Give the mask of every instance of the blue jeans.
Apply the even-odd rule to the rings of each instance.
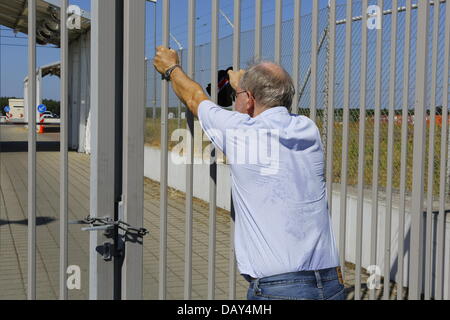
[[[246,280],[250,283],[247,296],[247,300],[345,300],[344,286],[340,272],[337,268],[332,268],[316,271],[303,271],[283,274],[266,277],[258,279],[252,279],[247,275],[243,275]]]

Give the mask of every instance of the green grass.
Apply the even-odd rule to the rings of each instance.
[[[351,121],[349,128],[348,157],[348,164],[347,183],[351,186],[356,186],[358,182],[359,131],[359,121]],[[374,132],[373,121],[367,120],[365,132],[365,147],[364,182],[365,186],[372,186],[373,168]],[[383,122],[380,126],[380,135],[379,140],[380,146],[378,186],[381,190],[387,187],[387,169],[388,165],[387,161],[388,149],[388,124]],[[333,182],[340,183],[342,174],[341,168],[342,162],[342,144],[343,126],[339,123],[335,123],[334,127],[333,154]],[[401,125],[397,124],[394,127],[393,168],[393,174],[392,183],[394,190],[399,190],[400,186],[401,160],[401,149],[402,145],[401,136]],[[434,154],[433,195],[439,195],[440,167],[441,127],[437,124],[434,136],[434,140],[435,147]],[[161,133],[160,119],[154,119],[148,118],[146,124],[146,132],[145,141],[148,146],[160,147]],[[413,133],[414,127],[408,124],[407,150],[406,187],[407,192],[412,192],[413,162]],[[169,141],[169,148],[170,150],[179,142],[170,142],[171,133],[178,128],[178,119],[168,121]],[[428,179],[428,147],[429,127],[427,127],[426,134],[427,140],[425,158],[425,177],[424,184],[426,193],[428,189],[427,183]],[[186,128],[186,120],[181,120],[180,125],[181,128]],[[322,133],[323,123],[319,120],[317,124]],[[204,142],[203,146],[209,145],[209,142]]]

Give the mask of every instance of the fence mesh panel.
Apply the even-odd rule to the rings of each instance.
[[[408,119],[402,119],[404,54],[405,49],[406,12],[401,10],[398,14],[397,34],[395,40],[397,44],[397,55],[396,68],[392,68],[390,62],[392,14],[384,14],[381,83],[381,99],[380,146],[379,188],[383,189],[387,183],[388,110],[389,104],[390,72],[396,72],[393,178],[393,187],[397,190],[400,186],[400,173],[401,127],[402,121],[408,121],[407,192],[411,191],[414,112],[416,49],[417,9],[412,9],[408,106],[409,114]],[[329,22],[329,12],[327,7],[319,11],[319,30],[317,42],[322,45],[318,51],[317,124],[321,132],[324,144],[332,142],[334,147],[333,162],[333,182],[339,183],[342,175],[341,168],[343,121],[346,22],[342,22],[346,17],[346,5],[338,5],[337,10],[337,21],[342,21],[336,24],[335,103],[334,141],[328,141],[326,135],[326,127],[328,95],[328,59],[330,54],[328,28]],[[361,44],[362,20],[352,21],[352,60],[351,67],[348,172],[348,185],[353,186],[357,185],[358,169],[358,149],[360,106]],[[368,30],[368,54],[366,95],[365,164],[364,184],[371,187],[372,181],[374,134],[374,120],[376,77],[376,52],[377,30]],[[439,186],[439,173],[443,93],[450,88],[443,88],[445,28],[445,3],[441,3],[438,48],[435,145],[433,194],[438,196]],[[299,81],[297,90],[301,93],[298,105],[300,114],[308,116],[311,97],[311,80],[309,74],[311,63],[311,32],[312,16],[308,14],[301,17]],[[196,46],[195,67],[195,80],[205,88],[210,82],[210,61],[211,45],[207,43]],[[159,117],[161,85],[160,76],[156,74],[150,62],[148,68],[147,105],[149,118],[153,118],[153,107],[157,106],[155,117]],[[282,66],[292,74],[292,64],[293,20],[286,20],[282,26]],[[254,60],[254,30],[241,32],[241,68],[247,68]],[[233,37],[230,35],[219,40],[219,69],[225,69],[232,66],[233,47],[232,43]],[[262,27],[262,56],[264,60],[274,60],[274,25]],[[172,91],[170,97],[170,111],[176,119],[179,113],[178,107],[180,103]],[[430,52],[429,79],[431,79],[431,63],[434,11],[430,9]],[[362,0],[353,0],[353,17],[360,17],[362,13]],[[185,127],[185,122],[173,120],[169,130],[174,130],[180,126]],[[147,143],[157,144],[159,135],[147,135]],[[428,81],[428,99],[427,110],[430,110],[431,92],[431,81]],[[180,53],[183,65],[187,65],[187,49]],[[384,11],[392,9],[392,0],[385,0]],[[427,122],[427,139],[430,131],[430,120],[428,115]],[[406,7],[406,0],[399,0],[399,7]],[[378,1],[370,0],[368,5],[376,5]],[[158,126],[159,121],[155,121],[150,125]],[[425,162],[425,169],[428,165],[428,153]],[[151,132],[156,133],[160,128],[156,128]],[[186,112],[183,105],[180,112]],[[425,182],[425,191],[429,188]]]

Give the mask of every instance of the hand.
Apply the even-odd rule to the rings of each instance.
[[[229,70],[228,73],[230,79],[230,83],[233,89],[236,90],[237,90],[240,81],[246,72],[247,71],[240,69],[242,70],[236,71]]]
[[[157,71],[161,74],[163,74],[169,69],[173,66],[179,64],[179,57],[176,51],[162,46],[159,46],[157,49],[156,55],[153,61],[154,66]]]

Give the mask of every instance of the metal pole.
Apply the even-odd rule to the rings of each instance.
[[[329,40],[330,38],[329,46],[328,75],[328,86],[329,94],[328,92],[327,131],[327,155],[326,170],[327,192],[327,198],[329,214],[332,215],[333,175],[333,150],[334,128],[334,123],[335,79],[336,43],[336,24],[334,23],[336,19],[336,2],[331,0],[330,4],[329,27]]]
[[[36,87],[36,0],[28,0],[28,84],[28,108],[29,112],[28,117],[28,293],[28,300],[36,300],[36,94],[37,96]]]
[[[185,240],[185,257],[184,296],[185,300],[190,300],[192,295],[192,268],[193,220],[193,199],[194,147],[194,117],[191,111],[187,107],[187,128],[189,132],[187,138],[187,144],[186,185],[186,215],[185,219],[186,223]],[[188,69],[188,76],[193,80],[195,76],[195,58],[196,14],[196,0],[189,0],[188,15],[188,57],[187,61]]]
[[[365,13],[361,25],[362,26],[361,35],[362,33],[361,53],[360,100],[359,127],[359,149],[360,151],[358,155],[358,195],[357,199],[356,236],[355,287],[355,299],[359,300],[361,296],[361,277],[362,255],[362,239],[363,217],[364,198],[365,154],[362,150],[365,150],[366,136],[365,138],[366,116],[366,97],[367,81],[368,39],[367,16]],[[362,5],[362,13],[367,12],[368,4],[368,0],[363,0]]]
[[[153,80],[154,95],[153,102],[153,113],[152,118],[154,121],[156,117],[156,113],[157,93],[157,74],[156,70],[153,70],[154,79]],[[156,2],[154,2],[154,38],[155,52],[156,54],[156,49],[157,25],[156,19],[157,17],[157,11]]]
[[[403,93],[402,120],[401,139],[402,143],[401,147],[400,192],[399,224],[398,237],[398,266],[397,289],[397,300],[403,300],[403,289],[404,267],[404,254],[405,222],[405,204],[406,182],[407,159],[408,119],[409,99],[410,59],[411,33],[411,23],[412,3],[408,0],[405,21],[405,36],[404,53],[403,57],[404,61],[403,74]]]
[[[281,64],[281,54],[282,32],[282,7],[283,1],[281,0],[277,0],[275,6],[275,45],[274,62],[278,64]]]
[[[301,0],[295,0],[294,11],[294,28],[293,51],[293,59],[292,63],[293,69],[292,73],[293,77],[293,81],[295,86],[295,95],[293,100],[292,109],[292,114],[298,114],[299,94],[299,75],[300,53],[300,48],[301,26]]]
[[[92,0],[92,25],[91,48],[92,65],[91,72],[92,140],[90,202],[90,208],[91,216],[94,217],[115,219],[115,149],[116,113],[111,111],[112,106],[116,106],[116,97],[111,93],[116,91],[116,5],[115,1]],[[110,260],[106,262],[97,250],[105,247],[105,242],[112,247],[113,243],[111,237],[99,232],[90,232],[90,261],[89,282],[90,288],[89,295],[91,300],[112,300],[114,296],[114,265]]]
[[[422,240],[423,224],[423,195],[424,173],[425,134],[426,96],[427,84],[428,76],[427,72],[428,60],[428,36],[429,14],[430,5],[428,1],[420,1],[418,11],[417,44],[416,73],[416,98],[414,118],[414,142],[413,165],[413,184],[412,197],[411,220],[411,235],[409,297],[410,300],[419,300],[422,292],[422,266],[423,244]]]
[[[67,19],[68,0],[61,0],[61,22],[60,26],[61,34],[61,103],[60,117],[61,119],[60,136],[60,220],[60,284],[60,300],[68,300],[68,292],[66,282],[66,273],[68,265],[68,227],[67,223],[68,217],[68,119],[68,70],[69,48],[68,28],[66,23]]]
[[[231,202],[230,207],[231,211],[230,228],[230,250],[229,273],[229,300],[236,300],[236,267],[235,244],[234,240],[235,236],[235,226],[234,219],[235,215],[233,201],[233,196],[231,191]],[[240,65],[241,35],[240,37],[241,29],[241,0],[234,0],[234,19],[233,42],[233,68],[236,72],[240,69]],[[233,110],[235,111],[235,106],[233,106]]]
[[[426,225],[426,242],[425,275],[425,290],[424,295],[425,300],[430,300],[431,297],[433,272],[433,258],[432,254],[433,242],[432,228],[433,220],[433,182],[434,178],[435,142],[436,112],[437,75],[438,49],[440,18],[440,5],[434,5],[434,15],[432,48],[432,64],[431,87],[431,96],[430,115],[429,119],[430,123],[429,132],[428,172],[427,191],[427,202]]]
[[[179,129],[181,126],[181,117],[182,103],[183,102],[179,101],[178,108],[178,117],[177,128]],[[183,48],[180,48],[180,66],[183,67]]]
[[[380,147],[380,116],[381,110],[382,92],[381,88],[382,84],[382,68],[383,58],[382,54],[383,48],[383,29],[381,28],[377,31],[376,54],[376,69],[375,92],[375,105],[374,128],[374,140],[373,163],[372,186],[372,199],[371,222],[371,242],[370,261],[370,265],[376,265],[377,249],[378,206],[378,175],[379,169]],[[378,5],[383,11],[384,4],[384,0],[378,0]],[[375,288],[370,291],[370,299],[375,299]],[[378,18],[382,27],[384,20],[382,13]]]
[[[262,0],[255,0],[255,53],[255,61],[258,62],[261,60],[262,56]]]
[[[392,204],[392,189],[393,171],[394,125],[396,76],[397,62],[397,28],[398,14],[397,10],[398,4],[398,0],[393,0],[392,5],[393,9],[391,21],[391,43],[390,70],[389,93],[389,105],[388,128],[387,172],[386,191],[385,231],[384,264],[384,292],[383,299],[389,300],[390,296],[390,282],[391,260],[391,236]]]
[[[310,112],[310,118],[312,121],[316,121],[317,97],[318,73],[317,75],[318,67],[318,31],[319,1],[313,1],[312,10],[312,21],[311,44],[311,89]]]
[[[351,79],[351,67],[352,45],[352,23],[346,25],[345,57],[344,76],[344,100],[343,121],[342,150],[341,175],[340,176],[341,181],[340,202],[340,223],[339,240],[340,262],[340,266],[345,266],[346,233],[347,213],[347,185],[348,163],[349,126],[350,91]],[[353,8],[352,1],[347,2],[347,11],[346,9],[347,18],[351,18]],[[355,287],[355,299],[359,298],[356,294],[360,292]]]
[[[215,269],[216,261],[215,257],[216,249],[216,213],[217,209],[216,205],[217,191],[217,174],[216,151],[213,146],[211,153],[209,191],[209,239],[208,262],[208,300],[214,300],[215,296]],[[212,0],[211,16],[211,97],[213,102],[217,104],[218,94],[218,79],[217,75],[218,65],[218,16],[219,0]]]
[[[165,300],[167,295],[167,230],[168,208],[168,126],[168,116],[169,94],[169,84],[167,81],[163,81],[162,85],[161,102],[161,161],[160,206],[160,255],[159,268],[160,272],[159,283],[159,300]],[[170,0],[163,1],[162,27],[163,47],[169,47],[170,20]]]
[[[448,125],[449,91],[445,89],[443,93],[442,116],[441,141],[440,179],[439,202],[439,211],[437,229],[437,245],[436,254],[437,258],[436,265],[436,292],[435,299],[443,299],[444,295],[444,284],[445,274],[444,270],[445,244],[445,222],[446,218],[445,205],[446,198],[447,196],[446,189],[447,159],[448,155],[447,151],[448,135],[447,137]],[[445,59],[444,65],[443,84],[444,89],[449,87],[450,47],[450,6],[447,2],[446,6],[445,29],[445,51],[444,55]],[[447,297],[447,299],[450,299],[450,291]],[[450,290],[450,283],[446,284]]]
[[[123,107],[124,105],[123,132],[123,206],[124,221],[129,224],[138,228],[143,227],[144,197],[144,149],[145,105],[144,95],[145,91],[144,80],[147,69],[141,67],[145,61],[145,0],[124,0],[124,82]],[[128,300],[141,300],[143,293],[143,238],[133,238],[129,236],[125,244],[125,255],[123,264],[122,293],[122,298]]]

